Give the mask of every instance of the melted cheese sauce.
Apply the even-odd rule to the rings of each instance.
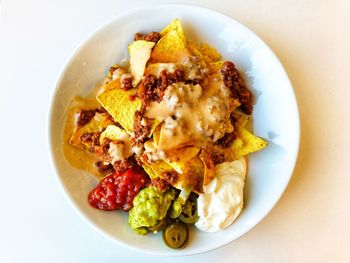
[[[205,66],[201,64],[197,57],[193,56],[184,56],[184,57],[180,59],[180,63],[157,63],[149,64],[146,69],[145,74],[151,74],[159,78],[162,71],[164,71],[168,73],[174,73],[176,69],[177,70],[181,70],[184,71],[184,75],[185,79],[190,80],[198,79],[203,77],[208,71],[208,70]]]
[[[150,74],[151,74],[159,78],[161,72],[164,71],[169,73],[173,73],[176,71],[174,70],[181,69],[182,67],[182,65],[177,63],[155,63],[147,66],[145,73],[145,75]]]
[[[146,111],[146,116],[150,118],[156,118],[160,121],[164,121],[162,125],[160,136],[159,147],[162,150],[169,150],[173,148],[193,142],[195,140],[204,141],[216,141],[222,137],[225,133],[229,133],[233,131],[233,127],[230,121],[230,113],[238,106],[238,102],[230,96],[231,92],[224,84],[220,74],[215,74],[210,76],[206,90],[200,85],[186,84],[183,82],[178,82],[168,86],[161,102],[151,102]]]
[[[86,171],[99,176],[99,174],[94,166],[94,165],[98,160],[97,156],[85,150],[80,149],[70,144],[69,142],[75,128],[75,114],[78,110],[83,109],[93,109],[99,106],[99,105],[95,99],[83,99],[79,97],[75,97],[72,101],[71,105],[68,110],[66,117],[66,122],[63,133],[63,152],[66,159],[73,167]]]

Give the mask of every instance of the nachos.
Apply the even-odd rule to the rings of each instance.
[[[253,110],[253,95],[246,85],[234,63],[223,59],[217,50],[205,43],[196,43],[187,39],[180,21],[176,19],[161,31],[146,34],[136,33],[133,41],[128,47],[131,62],[127,67],[116,64],[110,67],[109,72],[95,98],[101,107],[93,108],[81,108],[76,112],[75,127],[71,134],[70,144],[97,157],[96,169],[102,177],[99,183],[88,195],[88,201],[93,207],[108,211],[121,209],[129,213],[129,226],[139,234],[162,231],[165,243],[172,248],[182,248],[188,239],[188,224],[193,224],[201,231],[213,232],[225,229],[237,218],[243,208],[243,190],[247,167],[247,156],[266,147],[266,141],[256,136],[246,128]]]

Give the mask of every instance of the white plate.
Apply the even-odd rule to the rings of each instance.
[[[73,55],[60,77],[52,100],[49,132],[53,161],[61,185],[68,198],[80,214],[98,231],[121,245],[144,252],[160,255],[185,255],[199,253],[220,247],[238,238],[251,229],[264,218],[276,203],[284,191],[290,179],[297,157],[299,142],[299,114],[293,89],[286,73],[278,59],[262,40],[250,30],[233,19],[216,12],[200,7],[181,5],[157,5],[125,12],[106,24],[86,40],[82,44]],[[128,226],[126,212],[103,212],[90,207],[87,201],[87,193],[98,183],[95,177],[70,166],[63,156],[62,147],[62,130],[69,101],[75,95],[83,95],[89,92],[96,82],[100,81],[106,74],[110,65],[120,62],[123,58],[128,58],[127,45],[132,39],[135,32],[158,31],[176,17],[182,21],[186,35],[192,39],[205,41],[218,49],[226,60],[233,60],[246,79],[248,86],[253,90],[256,100],[254,111],[254,133],[269,140],[269,147],[250,156],[249,171],[245,187],[245,205],[241,215],[228,229],[219,233],[207,233],[191,230],[188,246],[181,250],[171,250],[163,244],[160,233],[156,235],[138,236]],[[261,237],[262,243],[265,237]]]

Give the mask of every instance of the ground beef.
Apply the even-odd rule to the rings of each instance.
[[[157,187],[159,190],[163,191],[169,188],[170,188],[171,185],[165,180],[161,178],[154,178],[156,179],[152,179],[151,184],[151,186]]]
[[[160,78],[158,79],[156,91],[155,89],[154,94],[155,92],[154,96],[156,101],[160,102],[162,99],[164,95],[166,88],[170,85],[177,82],[186,80],[185,79],[184,76],[185,76],[184,71],[176,69],[172,74],[163,70],[160,74]]]
[[[94,110],[94,111],[98,113],[105,113],[109,115],[107,111],[102,107],[99,107]]]
[[[237,131],[236,124],[237,120],[234,115],[233,112],[230,117],[230,121],[231,123],[234,127],[234,131],[231,133],[226,133],[223,137],[219,139],[216,143],[222,147],[225,148],[231,145],[232,145],[233,141],[237,138]]]
[[[156,32],[150,32],[149,34],[137,33],[134,35],[134,39],[135,41],[139,40],[143,40],[157,43],[161,37],[160,33]]]
[[[171,172],[166,172],[162,173],[162,176],[163,180],[164,180],[169,183],[169,184],[174,185],[178,179],[178,173],[175,171],[169,171]]]
[[[115,170],[112,164],[110,163],[104,163],[103,161],[99,161],[95,163],[95,167],[97,168],[98,172],[102,174],[103,175],[107,175],[115,172]]]
[[[122,89],[127,90],[125,91],[132,89],[133,87],[132,83],[132,79],[131,77],[129,78],[123,78],[121,82],[121,85]]]
[[[128,97],[130,101],[134,101],[137,97],[137,94],[130,94],[132,95],[128,95],[130,96]]]
[[[116,172],[123,172],[135,166],[137,166],[137,164],[136,160],[132,157],[131,157],[127,159],[120,160],[114,163],[113,166]]]
[[[142,79],[138,86],[137,96],[141,99],[142,103],[141,113],[142,112],[144,112],[146,108],[149,104],[152,101],[156,100],[156,95],[155,91],[157,87],[157,79],[154,75],[150,74],[146,74]]]
[[[129,158],[117,161],[112,164],[112,158],[109,153],[110,146],[111,140],[104,138],[102,145],[95,147],[94,148],[94,152],[100,159],[100,163],[99,163],[95,165],[102,174],[104,169],[108,170],[113,168],[114,171],[119,172],[124,172],[124,171],[137,165],[137,163],[133,156],[129,157]],[[104,163],[107,166],[103,167],[100,165]],[[100,171],[99,166],[101,166],[101,171]],[[105,163],[110,163],[110,165],[108,165]]]
[[[235,132],[231,132],[233,133],[226,133],[222,138],[217,141],[217,144],[223,147],[224,148],[225,148],[231,145],[234,140],[237,136]]]
[[[211,149],[211,151],[209,151],[210,155],[212,160],[215,165],[221,163],[225,161],[225,155],[224,153],[220,151],[215,149]]]
[[[220,71],[223,77],[223,80],[225,84],[231,91],[234,97],[239,99],[241,106],[240,106],[243,112],[247,114],[251,114],[253,109],[252,102],[252,98],[253,100],[252,94],[247,88],[245,85],[243,80],[239,74],[235,66],[232,62],[225,62],[222,67]]]
[[[96,147],[98,147],[100,146],[99,141],[100,133],[85,133],[80,136],[80,138],[81,142],[86,145],[90,145],[90,151],[94,152]]]
[[[133,125],[134,137],[137,142],[144,142],[151,129],[152,120],[147,118],[143,116],[147,108],[151,101],[155,101],[160,102],[164,95],[165,89],[170,85],[176,82],[184,80],[184,72],[181,70],[176,70],[172,73],[168,73],[165,71],[160,72],[160,77],[158,80],[153,74],[148,74],[144,76],[138,86],[137,96],[142,100],[142,106],[140,111],[136,111],[134,117],[134,127]],[[146,124],[142,124],[142,122],[146,122]]]
[[[77,112],[76,123],[77,126],[83,126],[90,122],[95,115],[95,110],[84,110],[82,109]]]
[[[140,166],[144,165],[144,161],[140,158],[140,156],[135,155],[135,157],[134,157],[138,165]]]
[[[150,74],[145,75],[138,86],[138,90],[137,95],[141,99],[143,104],[142,109],[142,113],[144,111],[151,101],[156,101],[160,102],[164,95],[165,90],[168,86],[172,84],[180,81],[184,81],[184,71],[180,70],[176,70],[172,73],[164,71],[161,72],[158,80],[154,75]]]
[[[98,108],[90,110],[86,110],[80,109],[76,114],[76,125],[79,126],[83,126],[90,122],[96,114],[97,113],[105,114],[108,120],[109,120],[113,123],[118,126],[120,126],[120,125],[116,123],[111,115],[102,107],[98,107]]]
[[[147,136],[150,132],[152,121],[152,120],[142,115],[144,114],[140,111],[136,111],[134,115],[134,121],[133,126],[134,136],[133,136],[136,142],[144,142],[147,138]]]
[[[111,155],[110,157],[108,150],[109,152],[110,144],[111,140],[104,138],[102,145],[98,146],[99,147],[94,147],[94,153],[104,162],[110,163],[112,160]]]
[[[115,66],[111,66],[109,70],[110,76],[112,76],[115,70],[116,70],[120,67],[117,65],[113,65]]]
[[[177,82],[186,80],[185,79],[185,72],[182,70],[176,69],[173,73],[169,72],[168,71],[166,77],[172,81],[173,82]]]

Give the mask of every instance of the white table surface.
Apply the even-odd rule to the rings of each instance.
[[[282,61],[291,79],[298,99],[302,127],[300,152],[295,172],[285,193],[275,208],[260,224],[240,239],[224,247],[205,254],[179,258],[161,258],[135,252],[118,246],[91,229],[69,204],[58,186],[48,155],[47,124],[49,99],[61,70],[77,45],[89,34],[117,14],[129,8],[154,3],[158,1],[129,1],[107,0],[102,1],[72,0],[3,0],[1,4],[0,27],[0,113],[0,163],[1,167],[0,208],[0,262],[192,262],[350,262],[350,170],[348,166],[350,159],[350,1],[303,0],[265,1],[253,0],[213,1],[207,0],[186,2],[209,7],[229,15],[248,26],[266,41]]]

